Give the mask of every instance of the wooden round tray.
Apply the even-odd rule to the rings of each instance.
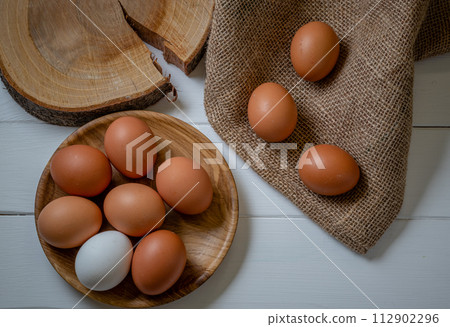
[[[175,285],[163,294],[156,296],[143,295],[134,285],[130,274],[116,287],[108,291],[90,291],[77,280],[74,268],[75,257],[79,248],[69,249],[58,249],[48,244],[38,235],[42,247],[48,259],[58,273],[77,290],[95,300],[115,306],[134,308],[156,306],[176,300],[195,290],[212,275],[224,258],[233,240],[238,220],[238,194],[232,174],[225,160],[220,164],[206,164],[204,158],[222,158],[219,150],[201,150],[201,164],[210,176],[214,192],[213,202],[205,212],[199,215],[189,216],[170,211],[161,229],[168,229],[178,234],[184,242],[187,250],[187,263],[184,272]],[[97,119],[81,127],[67,138],[58,149],[74,144],[87,144],[97,148],[104,152],[103,141],[104,134],[111,122],[122,116],[135,116],[145,121],[156,135],[173,142],[159,153],[155,168],[165,160],[164,150],[170,149],[172,157],[181,156],[192,158],[193,143],[212,143],[201,132],[184,122],[164,114],[146,111],[128,111],[111,114]],[[67,195],[54,182],[49,172],[50,160],[42,174],[37,190],[35,204],[35,218],[36,222],[42,209],[52,200]],[[91,199],[102,208],[105,195],[114,187],[122,183],[137,182],[149,185],[155,189],[155,181],[147,178],[135,180],[128,179],[113,168],[112,184],[100,195]],[[101,231],[113,229],[104,217]],[[134,245],[140,238],[130,238]]]

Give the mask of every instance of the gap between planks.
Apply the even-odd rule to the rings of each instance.
[[[4,124],[6,123],[10,124],[13,123],[13,124],[17,123],[30,124],[49,125],[48,123],[36,119],[22,120],[7,120],[1,121],[0,119],[0,124]],[[450,125],[413,125],[412,128],[419,129],[449,129]],[[185,122],[191,125],[195,125],[205,127],[211,127],[210,123],[204,121],[200,122],[196,122],[194,121],[193,123],[187,122]],[[66,127],[67,126],[60,126],[62,127]],[[72,127],[67,127],[69,128],[74,128]]]
[[[450,216],[418,216],[414,217],[398,216],[395,220],[404,220],[408,221],[417,220],[423,221],[424,220],[444,220],[442,221],[449,220],[450,222]],[[243,215],[238,217],[241,219],[245,219],[266,220],[274,220],[285,219],[287,218],[283,215],[253,216]],[[34,213],[28,212],[0,212],[0,217],[13,217],[34,218]],[[290,219],[302,221],[303,220],[310,220],[310,218],[306,216],[300,215],[290,215],[289,217]]]

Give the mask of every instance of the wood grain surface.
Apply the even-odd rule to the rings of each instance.
[[[209,34],[210,26],[214,4],[214,0],[193,0],[187,1],[171,0],[159,1],[137,0],[119,0],[126,14],[127,20],[133,28],[144,41],[163,51],[165,60],[169,63],[174,64],[187,74],[191,73],[196,66],[203,55],[205,43]],[[165,18],[169,12],[171,19]]]
[[[201,165],[207,172],[212,182],[214,194],[211,206],[203,214],[189,216],[170,211],[161,228],[173,231],[179,235],[185,244],[187,251],[187,265],[181,277],[173,287],[161,295],[149,296],[140,293],[134,285],[130,273],[123,282],[111,290],[102,292],[96,291],[91,292],[78,281],[74,269],[75,258],[78,248],[65,250],[52,247],[39,237],[41,245],[48,259],[58,273],[71,285],[79,291],[98,301],[116,306],[127,307],[148,307],[160,305],[181,298],[197,288],[211,276],[222,261],[230,246],[234,236],[238,219],[238,201],[237,192],[233,177],[225,161],[220,164],[205,164],[205,158],[223,158],[218,150],[202,150],[201,155]],[[155,168],[165,160],[165,152],[170,149],[170,157],[183,156],[193,158],[193,143],[211,143],[206,137],[193,127],[175,118],[159,113],[136,111],[117,113],[99,118],[78,129],[61,144],[59,148],[74,144],[88,144],[103,151],[103,136],[110,123],[119,117],[130,115],[143,119],[155,134],[165,140],[171,141],[170,145],[159,152]],[[48,163],[41,177],[36,193],[35,212],[36,222],[43,207],[54,199],[66,195],[63,191],[56,186],[49,172]],[[128,182],[138,182],[154,187],[154,180],[146,178],[130,181],[113,168],[113,177],[111,183],[104,193],[92,199],[101,207],[105,196],[113,187]],[[101,231],[113,229],[105,219]],[[131,238],[134,245],[140,238]]]
[[[129,24],[135,22],[134,26],[142,36],[151,35],[145,39],[151,41],[165,49],[166,58],[188,73],[195,67],[201,57],[207,37],[211,20],[213,0],[192,0],[180,3],[176,1],[126,1],[128,23],[118,0],[73,1],[21,0],[0,0],[0,76],[13,98],[28,112],[49,123],[71,126],[78,126],[104,114],[118,111],[144,108],[156,102],[170,92],[175,92],[169,78],[164,76],[150,51]],[[151,13],[147,20],[143,20],[142,14]]]

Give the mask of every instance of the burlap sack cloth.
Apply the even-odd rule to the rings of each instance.
[[[236,151],[244,160],[248,160],[254,170],[330,234],[356,252],[364,253],[375,244],[395,218],[402,206],[412,123],[413,60],[440,54],[450,50],[450,1],[383,0],[377,4],[378,0],[317,1],[279,0],[217,0],[207,52],[207,73],[205,95],[205,108],[210,123],[225,142],[236,144]],[[265,167],[252,160],[242,143],[248,143],[253,148],[263,141],[252,132],[247,119],[247,104],[251,93],[259,84],[270,81],[279,83],[289,90],[299,82],[291,93],[297,105],[299,117],[296,131],[284,142],[297,144],[298,150],[288,150],[288,169],[280,169],[280,151],[267,147],[258,155]],[[345,195],[332,197],[320,196],[308,190],[302,183],[295,168],[305,143],[329,143],[338,145],[354,156],[361,169],[361,179],[356,188]],[[290,63],[290,42],[297,29],[308,21],[324,21],[333,27],[339,38],[343,38],[338,62],[331,74],[321,81],[313,83],[300,80]]]

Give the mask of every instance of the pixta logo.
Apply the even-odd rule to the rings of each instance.
[[[160,151],[168,146],[172,142],[166,139],[160,142],[161,137],[152,135],[151,133],[146,132],[126,145],[126,170],[142,176],[146,174],[148,179],[153,179],[153,169],[146,169],[153,166],[151,164],[147,164],[147,167],[144,167],[145,163],[149,163],[153,163],[153,157]],[[170,150],[165,151],[165,158],[170,158]]]
[[[316,148],[310,143],[306,143],[303,151],[301,155],[296,168],[299,169],[303,169],[304,166],[314,166],[314,165],[320,170],[324,170],[325,166]]]
[[[237,164],[237,155],[235,150],[238,144],[232,143],[228,144],[228,153],[226,153],[223,143],[192,143],[192,149],[193,169],[200,169],[200,161],[207,165],[222,165],[224,160],[223,153],[228,159],[228,165],[231,170],[241,169],[245,170],[253,167],[262,170],[267,168],[259,155],[266,156],[272,151],[277,151],[280,159],[279,164],[279,169],[285,170],[295,166],[296,170],[300,170],[307,166],[313,166],[320,170],[326,169],[323,161],[314,144],[310,143],[305,144],[296,163],[289,165],[288,155],[288,151],[298,151],[298,145],[295,143],[271,143],[268,147],[266,143],[260,143],[255,146],[245,143],[240,144],[247,156],[246,160],[239,168]],[[146,132],[135,139],[126,145],[126,170],[141,176],[147,175],[148,179],[153,179],[153,159],[155,155],[173,142],[169,140],[162,140],[160,136],[155,136],[150,133]],[[171,151],[168,149],[164,152],[165,158],[159,166],[157,171],[162,171],[171,164]],[[203,151],[208,152],[206,156],[201,155]]]

